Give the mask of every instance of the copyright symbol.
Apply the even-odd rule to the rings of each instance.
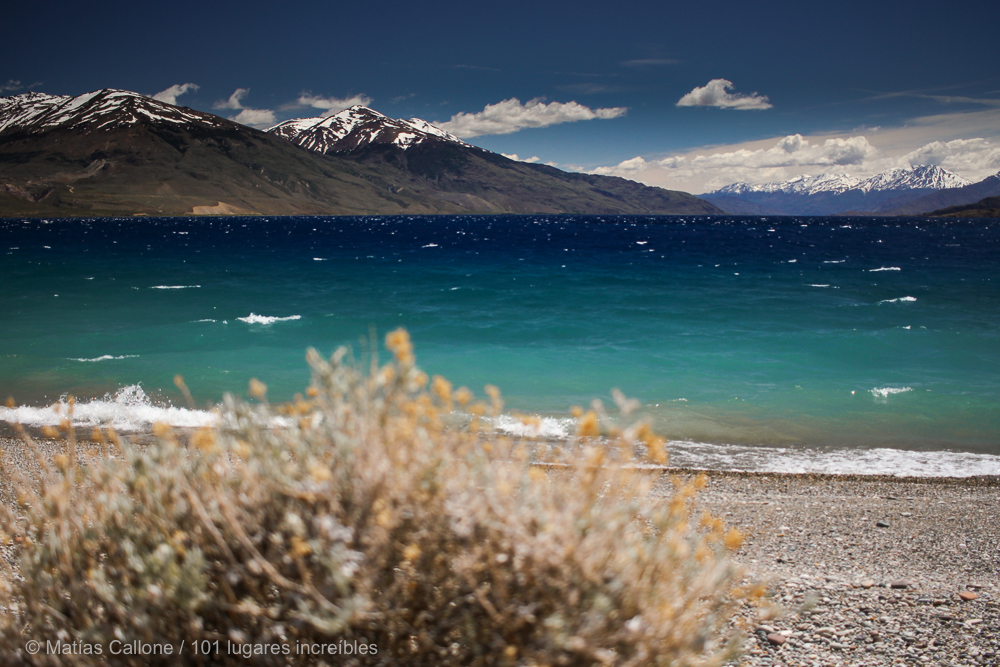
[[[25,647],[26,653],[33,655],[38,653],[41,649],[41,643],[36,640],[31,640],[26,643]]]

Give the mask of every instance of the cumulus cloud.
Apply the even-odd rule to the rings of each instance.
[[[784,179],[802,172],[854,171],[867,165],[879,157],[879,151],[863,136],[832,138],[814,142],[798,134],[784,137],[765,147],[724,150],[708,154],[694,153],[648,161],[640,156],[623,161],[617,165],[595,169],[591,173],[620,176],[653,185],[667,185],[698,192],[705,192],[735,182],[744,181],[756,183]]]
[[[756,93],[747,95],[728,92],[733,88],[733,83],[725,79],[714,79],[702,87],[697,87],[685,95],[675,105],[679,107],[690,106],[705,106],[743,110],[760,110],[772,108],[767,96]]]
[[[960,174],[968,174],[997,173],[1000,169],[1000,144],[995,144],[984,138],[975,138],[971,139],[959,139],[945,142],[934,141],[904,155],[900,161],[910,166],[921,165],[936,165]]]
[[[177,97],[191,91],[195,91],[199,89],[198,85],[191,83],[185,83],[183,84],[176,84],[168,88],[153,95],[152,99],[173,105],[177,104]]]
[[[528,163],[535,163],[540,161],[540,158],[538,156],[534,156],[527,158],[522,159],[516,154],[510,154],[500,153],[505,157],[512,160],[517,161]]]
[[[238,110],[243,109],[242,100],[249,92],[249,88],[237,88],[231,96],[226,100],[217,101],[212,107],[216,109],[229,109]]]
[[[229,119],[242,124],[260,128],[275,124],[275,112],[268,109],[258,109],[248,108],[243,105],[243,100],[249,92],[249,88],[237,88],[231,96],[226,100],[217,101],[212,107],[216,109],[225,109],[240,110],[239,114],[229,117]]]
[[[435,123],[436,126],[461,138],[469,138],[484,135],[508,134],[527,128],[539,128],[562,123],[596,119],[607,119],[619,117],[627,113],[627,108],[621,107],[592,109],[573,101],[566,103],[554,102],[546,104],[539,97],[523,104],[515,97],[485,107],[483,111],[475,113],[458,113],[446,122]]]
[[[275,114],[272,110],[243,108],[235,117],[229,118],[235,122],[255,127],[261,127],[273,125],[275,122]]]
[[[325,97],[317,96],[307,92],[303,92],[296,101],[282,107],[287,109],[304,108],[314,108],[324,110],[321,117],[328,117],[353,106],[369,106],[373,100],[369,96],[362,94],[346,98]]]

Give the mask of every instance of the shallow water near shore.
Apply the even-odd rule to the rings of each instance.
[[[609,404],[612,387],[639,400],[659,430],[671,439],[676,465],[737,469],[949,475],[1000,474],[1000,221],[934,220],[911,218],[741,218],[570,216],[438,216],[341,218],[63,219],[0,221],[0,264],[5,284],[0,299],[0,391],[21,407],[0,410],[0,419],[39,423],[57,418],[47,406],[67,392],[81,398],[80,423],[111,423],[127,431],[161,419],[189,426],[211,420],[207,410],[184,410],[172,377],[181,373],[201,409],[217,402],[225,392],[244,394],[251,376],[267,382],[271,401],[288,400],[310,380],[303,352],[313,346],[324,355],[348,344],[364,359],[370,332],[409,329],[421,367],[481,394],[484,383],[499,385],[510,409],[546,416],[542,435],[559,439],[570,432],[567,409],[600,398]]]

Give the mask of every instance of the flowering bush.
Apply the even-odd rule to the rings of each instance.
[[[617,431],[599,411],[578,412],[578,437],[561,447],[510,438],[489,428],[503,404],[493,387],[485,404],[416,368],[409,336],[399,329],[386,337],[393,361],[361,372],[340,349],[329,361],[310,351],[313,381],[305,395],[286,405],[270,406],[262,382],[250,383],[257,403],[225,398],[217,427],[185,433],[158,424],[155,443],[140,448],[100,430],[92,437],[109,445],[113,456],[88,456],[73,449],[39,480],[20,479],[8,464],[4,473],[17,489],[17,505],[0,508],[4,542],[13,545],[14,559],[0,583],[0,660],[5,664],[241,664],[532,665],[716,665],[731,656],[735,643],[728,624],[745,591],[735,588],[739,574],[725,556],[741,537],[709,516],[695,526],[689,505],[698,481],[664,493],[653,484],[663,472],[643,469],[642,457],[663,461],[665,444],[642,423]],[[24,651],[28,638],[55,646],[100,645],[104,655]],[[108,654],[115,645],[171,644],[173,656]],[[352,644],[351,655],[315,655],[315,648]],[[360,655],[359,644],[375,648]]]

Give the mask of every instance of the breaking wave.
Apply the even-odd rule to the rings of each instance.
[[[236,318],[239,320],[249,324],[256,324],[269,325],[281,321],[289,321],[301,319],[301,315],[295,315],[284,317],[279,317],[259,315],[252,313],[247,317],[242,317]]]
[[[161,422],[178,427],[198,427],[214,425],[218,419],[217,413],[208,411],[155,405],[139,384],[123,387],[114,394],[107,394],[102,398],[86,402],[77,402],[72,409],[72,416],[66,397],[61,398],[59,402],[43,407],[20,406],[11,408],[0,407],[0,420],[34,427],[58,425],[69,416],[74,427],[111,427],[120,432],[146,431],[155,423]]]

